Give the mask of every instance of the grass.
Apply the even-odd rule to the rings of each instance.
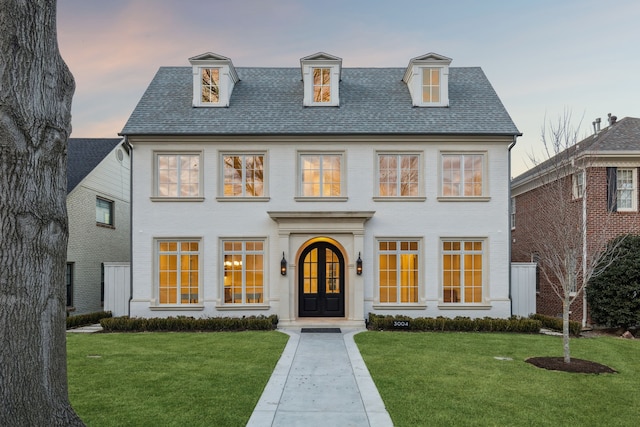
[[[395,425],[399,427],[408,426],[636,426],[638,422],[638,393],[640,381],[640,341],[606,337],[571,339],[571,357],[595,361],[614,368],[618,373],[601,375],[566,373],[541,369],[525,362],[527,358],[535,356],[562,356],[561,338],[538,335],[471,333],[437,333],[365,332],[355,336],[355,340]],[[514,360],[498,360],[494,357],[508,357]]]
[[[227,333],[137,333],[115,334],[67,334],[69,396],[72,405],[87,426],[245,426],[288,340],[287,335],[277,332],[231,332]]]

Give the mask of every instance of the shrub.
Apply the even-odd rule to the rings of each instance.
[[[550,329],[556,331],[562,332],[563,328],[563,322],[562,318],[548,316],[540,314],[532,314],[530,318],[537,320],[541,322],[543,328]],[[580,336],[582,330],[582,326],[580,322],[570,321],[569,324],[569,331],[570,335],[576,336]]]
[[[102,312],[97,312],[72,316],[68,316],[66,319],[66,325],[67,329],[99,323],[101,319],[113,317],[111,311],[100,311]]]
[[[616,260],[610,265],[598,276],[590,280],[587,289],[587,298],[590,308],[591,318],[595,323],[606,326],[628,328],[633,326],[640,325],[640,235],[626,235],[610,241],[609,245],[618,245]]]
[[[127,316],[103,319],[99,322],[105,332],[124,332],[183,331],[232,331],[255,330],[272,330],[276,328],[278,320],[276,315],[266,316],[260,316],[240,317],[232,317],[197,318],[184,316],[161,318],[131,318]]]
[[[443,317],[429,318],[412,318],[407,316],[377,315],[370,312],[367,324],[369,329],[374,330],[398,330],[398,326],[394,326],[394,322],[409,321],[408,331],[454,331],[477,332],[507,332],[530,333],[539,333],[541,326],[541,322],[535,319],[514,317],[508,319],[492,318],[487,317],[472,319],[468,317],[463,317],[447,318]]]

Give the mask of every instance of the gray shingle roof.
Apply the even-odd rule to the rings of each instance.
[[[522,183],[546,170],[550,166],[558,163],[557,159],[568,159],[586,152],[598,153],[602,154],[620,152],[631,152],[636,151],[640,157],[640,118],[626,117],[603,129],[597,134],[591,135],[565,150],[523,173],[512,180],[512,187]]]
[[[71,138],[68,140],[67,159],[67,195],[122,141],[122,138]]]
[[[461,134],[516,135],[520,134],[482,70],[478,67],[462,68],[450,68],[449,81],[449,107],[413,108],[408,88],[402,81],[405,68],[346,68],[342,70],[339,107],[303,107],[303,85],[299,68],[236,68],[240,79],[233,91],[228,108],[193,108],[192,103],[192,67],[161,67],[131,115],[121,134],[126,135],[233,134],[238,135],[265,134]]]

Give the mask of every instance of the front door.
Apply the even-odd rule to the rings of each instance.
[[[298,265],[299,301],[299,317],[344,317],[344,259],[337,247],[327,242],[316,242],[305,248],[299,259]]]

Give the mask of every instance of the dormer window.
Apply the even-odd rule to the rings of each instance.
[[[193,107],[228,107],[234,86],[239,80],[234,67],[230,59],[223,56],[212,53],[207,53],[188,59],[192,65],[193,83]]]
[[[301,59],[301,64],[304,93],[303,106],[339,106],[339,86],[342,60],[340,58],[321,52]]]
[[[430,53],[420,57],[414,58],[410,61],[404,76],[403,80],[407,85],[412,98],[413,105],[419,107],[446,107],[449,105],[448,92],[448,82],[449,66],[452,60],[449,58],[434,53]]]

